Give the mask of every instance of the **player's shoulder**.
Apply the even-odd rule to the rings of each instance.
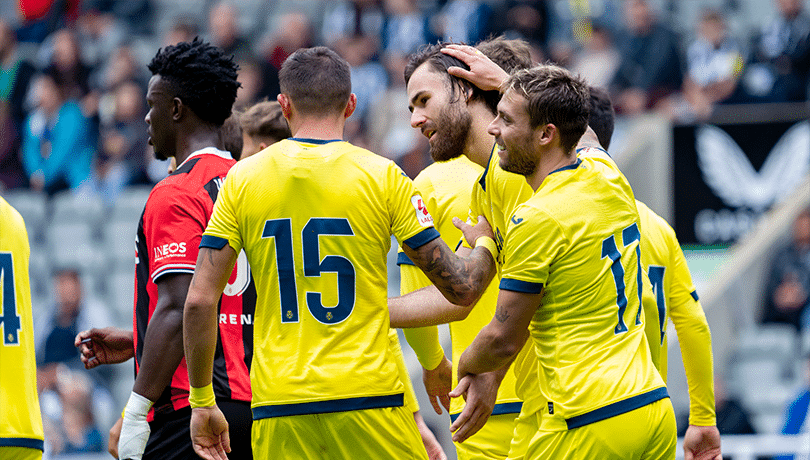
[[[644,203],[636,199],[636,204],[642,227],[647,227],[651,231],[655,231],[668,237],[675,237],[675,232],[671,225],[662,217],[656,213]]]
[[[20,213],[0,195],[0,217],[4,223],[13,227],[20,228],[24,228],[24,222],[22,217]]]
[[[420,191],[424,189],[434,189],[455,188],[462,185],[469,192],[474,182],[478,179],[484,168],[466,158],[466,156],[462,155],[449,161],[435,162],[425,168],[418,174],[414,180],[415,184]]]

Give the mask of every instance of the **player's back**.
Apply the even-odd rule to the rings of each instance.
[[[0,306],[0,331],[3,335],[0,339],[0,407],[2,411],[0,418],[0,457],[4,456],[1,447],[17,447],[43,450],[43,430],[37,393],[32,314],[28,265],[30,251],[27,235],[22,216],[0,196]]]
[[[337,404],[342,410],[370,408],[366,404],[400,405],[403,389],[388,345],[387,278],[386,258],[392,233],[411,248],[421,246],[420,238],[436,238],[431,219],[408,177],[392,162],[346,142],[287,139],[239,163],[230,171],[206,235],[227,239],[233,247],[245,247],[259,294],[255,320],[254,360],[251,371],[255,417],[325,412]]]
[[[532,198],[517,209],[511,220],[506,246],[506,261],[501,288],[516,290],[543,287],[543,301],[534,316],[530,328],[540,366],[540,386],[548,401],[541,424],[551,430],[569,429],[604,418],[607,407],[626,409],[624,401],[634,398],[666,397],[665,390],[651,359],[640,319],[640,277],[638,216],[630,186],[612,162],[586,156],[575,164],[550,173]]]

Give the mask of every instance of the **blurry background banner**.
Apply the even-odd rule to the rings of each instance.
[[[810,169],[810,128],[805,109],[778,121],[751,121],[675,126],[673,130],[673,148],[675,157],[673,173],[674,197],[674,227],[682,244],[707,245],[727,245],[735,242],[750,230],[764,212],[780,201],[798,185]]]

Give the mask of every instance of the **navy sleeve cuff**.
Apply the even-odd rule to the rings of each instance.
[[[499,288],[505,290],[524,293],[531,294],[538,294],[542,292],[543,287],[543,283],[536,283],[504,278],[500,281]]]
[[[409,257],[403,252],[399,252],[397,256],[397,262],[396,262],[398,266],[405,265],[411,265],[411,266],[415,265]]]
[[[430,227],[423,230],[417,234],[406,240],[402,242],[412,249],[416,249],[426,244],[435,239],[440,237],[439,233],[434,227]]]
[[[228,245],[228,240],[223,238],[209,235],[203,235],[199,244],[199,248],[210,248],[219,250]]]

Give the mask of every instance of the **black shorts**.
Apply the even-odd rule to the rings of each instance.
[[[158,416],[150,424],[151,433],[145,449],[143,460],[198,460],[199,458],[193,449],[190,436],[190,427],[191,407],[186,407],[182,409]],[[228,422],[231,447],[232,451],[228,455],[231,460],[252,460],[251,436],[252,414],[249,402],[223,401],[218,401],[217,405],[225,416]]]

